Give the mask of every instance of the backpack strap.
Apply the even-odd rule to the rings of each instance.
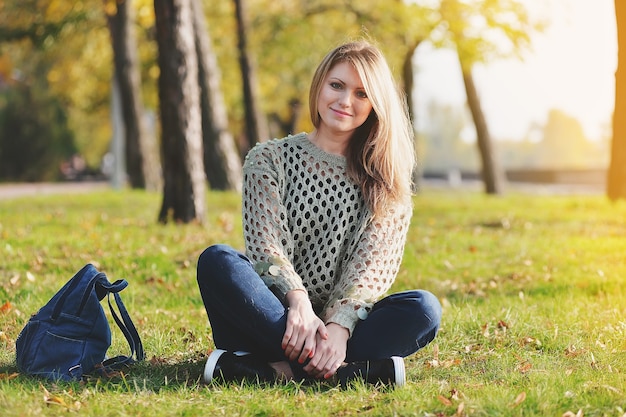
[[[78,309],[76,315],[80,316],[84,308],[92,294],[94,290],[99,301],[107,294],[111,292],[119,292],[128,286],[128,282],[124,280],[118,280],[111,284],[108,280],[106,274],[102,272],[98,272],[96,276],[93,277],[85,288],[81,301]]]
[[[120,369],[125,365],[129,365],[144,359],[145,355],[140,337],[124,305],[120,296],[117,292],[113,292],[115,302],[120,313],[121,319],[116,312],[111,302],[110,295],[107,295],[107,300],[112,315],[116,323],[124,335],[129,345],[131,351],[129,356],[120,355],[102,362],[104,367],[115,370]]]
[[[88,264],[80,270],[71,280],[56,302],[53,310],[51,314],[51,319],[56,320],[60,314],[67,298],[80,283],[83,279],[84,275],[90,272],[93,274],[88,283],[85,287],[84,290],[79,307],[75,315],[79,317],[87,301],[96,282],[101,280],[108,282],[105,274],[101,272],[98,272],[92,264]]]

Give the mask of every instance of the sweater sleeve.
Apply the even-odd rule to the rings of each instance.
[[[347,328],[351,335],[358,320],[366,318],[374,303],[389,290],[394,281],[397,274],[402,260],[406,238],[412,213],[412,205],[397,206],[389,211],[385,216],[375,218],[368,222],[356,243],[356,247],[348,256],[343,266],[341,278],[335,287],[327,304],[322,314],[322,318],[326,323],[333,322]]]
[[[243,229],[247,255],[253,262],[256,270],[269,288],[284,302],[285,294],[290,290],[301,289],[306,291],[301,278],[295,270],[291,262],[294,243],[287,222],[286,210],[283,204],[283,195],[285,187],[285,176],[282,164],[273,147],[263,145],[258,145],[249,152],[244,163],[244,176],[242,209]]]

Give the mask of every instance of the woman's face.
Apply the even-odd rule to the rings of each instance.
[[[320,118],[320,129],[332,134],[350,134],[357,128],[364,123],[372,110],[372,106],[363,87],[360,77],[354,67],[348,62],[342,62],[337,64],[330,70],[325,79],[319,94],[317,105]]]

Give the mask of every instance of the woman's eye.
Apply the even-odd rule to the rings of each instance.
[[[342,85],[338,82],[331,82],[330,85],[333,89],[341,89]]]
[[[366,98],[368,97],[366,92],[364,91],[357,91],[357,97],[362,98]]]

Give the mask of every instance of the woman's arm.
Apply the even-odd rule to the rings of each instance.
[[[387,292],[393,283],[397,274],[403,257],[404,247],[412,213],[412,206],[408,204],[398,206],[388,211],[386,216],[372,219],[358,239],[356,246],[343,265],[341,278],[335,287],[330,299],[323,312],[322,317],[325,323],[336,323],[346,328],[351,334],[358,320],[365,319],[374,302]]]
[[[267,146],[273,144],[267,143],[262,145],[258,145],[249,152],[244,163],[244,176],[242,206],[243,230],[247,256],[253,261],[256,270],[270,288],[272,288],[284,303],[286,292],[297,289],[305,290],[301,277],[296,272],[291,262],[294,242],[288,226],[286,209],[283,204],[284,198],[285,176],[282,164],[276,150],[276,146]]]
[[[328,337],[324,323],[315,313],[301,278],[295,270],[291,262],[294,244],[288,224],[286,210],[283,203],[284,199],[285,177],[281,161],[270,146],[258,146],[249,152],[244,165],[243,218],[244,235],[248,257],[255,263],[255,268],[264,281],[289,309],[287,317],[286,328],[282,342],[282,347],[287,358],[303,362],[314,354],[316,345],[316,336],[323,340]]]

